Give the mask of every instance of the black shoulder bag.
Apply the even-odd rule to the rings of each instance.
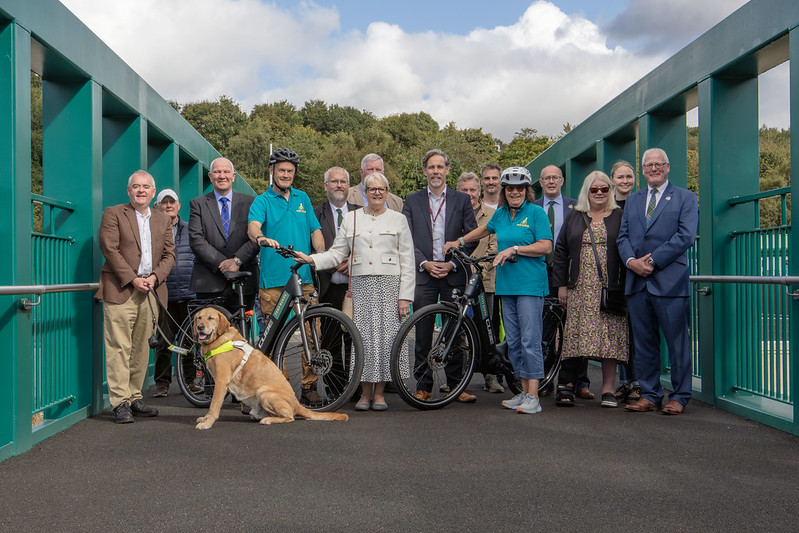
[[[623,288],[609,288],[608,284],[603,275],[600,261],[596,247],[594,236],[591,227],[591,219],[583,212],[584,218],[589,235],[597,267],[599,277],[602,285],[600,299],[600,310],[606,313],[621,316],[625,316],[627,313],[626,299]]]

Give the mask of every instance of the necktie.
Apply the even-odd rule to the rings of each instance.
[[[340,228],[341,225],[343,220],[343,216],[341,208],[337,208],[336,210],[337,214],[337,228]]]
[[[650,200],[647,207],[646,214],[646,222],[648,227],[651,221],[654,212],[656,207],[656,198],[658,190],[653,188],[651,191],[651,195]]]
[[[548,205],[547,213],[549,221],[550,228],[553,236],[553,251],[548,254],[545,259],[547,264],[551,264],[553,260],[554,255],[555,233],[555,221],[554,202],[550,201]]]
[[[227,242],[229,235],[230,218],[230,214],[228,205],[229,199],[225,197],[221,197],[219,201],[222,203],[221,210],[221,216],[224,234]]]

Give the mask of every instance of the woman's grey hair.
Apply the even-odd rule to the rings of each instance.
[[[369,187],[371,182],[378,181],[390,191],[390,186],[388,180],[384,174],[377,172],[373,172],[365,177],[363,181],[365,187]]]

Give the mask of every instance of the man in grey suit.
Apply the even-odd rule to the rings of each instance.
[[[692,380],[689,329],[690,306],[689,301],[690,287],[687,251],[695,242],[698,219],[698,199],[694,193],[674,185],[668,180],[670,166],[666,152],[659,148],[650,148],[643,153],[642,167],[648,186],[630,195],[627,200],[617,242],[620,256],[628,268],[625,291],[631,321],[636,358],[636,368],[642,393],[641,398],[636,403],[625,405],[626,410],[637,412],[653,411],[660,408],[664,395],[660,382],[660,329],[666,340],[673,391],[669,397],[669,401],[662,409],[663,414],[680,415],[691,397]]]
[[[415,262],[418,269],[413,307],[415,311],[438,301],[452,301],[452,288],[464,289],[468,275],[463,268],[456,269],[454,262],[446,261],[442,250],[445,242],[457,240],[477,227],[469,195],[447,187],[446,178],[450,171],[450,163],[447,154],[438,149],[427,151],[422,161],[422,166],[428,185],[425,189],[407,195],[402,212],[406,217],[413,237],[415,253]],[[420,325],[417,330],[416,349],[416,366],[420,365],[429,351],[432,340],[432,323],[429,327]],[[417,398],[423,401],[431,398],[432,378],[426,374],[417,376],[418,384]],[[447,385],[453,386],[460,377],[447,366]],[[457,399],[462,402],[475,402],[477,397],[464,391]],[[470,255],[478,243],[474,242],[464,245],[464,251]]]
[[[557,242],[564,220],[576,203],[575,199],[563,196],[562,189],[564,179],[561,169],[553,164],[542,168],[539,180],[545,196],[536,200],[534,204],[541,206],[547,214],[554,239],[553,244],[553,251]],[[564,372],[563,376],[568,375],[577,376],[577,383],[573,383],[576,396],[583,399],[594,399],[595,395],[589,391],[590,381],[587,374],[587,359],[581,358],[563,363],[567,365],[574,365],[569,372]],[[554,253],[549,253],[546,258],[548,279],[550,283],[550,296],[557,296],[557,288],[552,283],[552,262]],[[546,396],[552,393],[552,387],[550,386],[541,391],[541,396]],[[553,325],[544,324],[545,338],[550,337],[545,333]],[[565,321],[565,312],[561,319]],[[560,383],[564,386],[568,383]]]
[[[249,210],[254,198],[250,195],[232,191],[236,174],[232,162],[225,158],[217,158],[212,162],[208,175],[213,184],[213,191],[190,201],[189,232],[190,246],[195,255],[190,287],[201,299],[220,297],[227,298],[224,307],[233,310],[238,306],[237,296],[224,276],[224,272],[250,271],[252,275],[244,280],[245,306],[252,308],[258,286],[258,272],[257,255],[260,248],[248,238],[247,229]]]

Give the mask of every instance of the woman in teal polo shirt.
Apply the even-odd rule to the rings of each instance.
[[[509,167],[502,173],[500,183],[502,188],[499,207],[487,224],[477,228],[458,241],[449,242],[444,246],[445,251],[460,244],[477,241],[491,233],[496,233],[498,252],[494,262],[496,269],[496,295],[501,297],[506,341],[508,345],[509,356],[522,385],[522,392],[511,399],[503,401],[502,405],[519,413],[533,414],[541,411],[538,395],[538,381],[544,377],[544,369],[542,349],[542,321],[544,298],[549,292],[545,256],[551,252],[553,239],[548,219],[543,209],[533,203],[532,180],[530,173],[524,167]],[[507,261],[512,256],[516,256],[516,262]]]

